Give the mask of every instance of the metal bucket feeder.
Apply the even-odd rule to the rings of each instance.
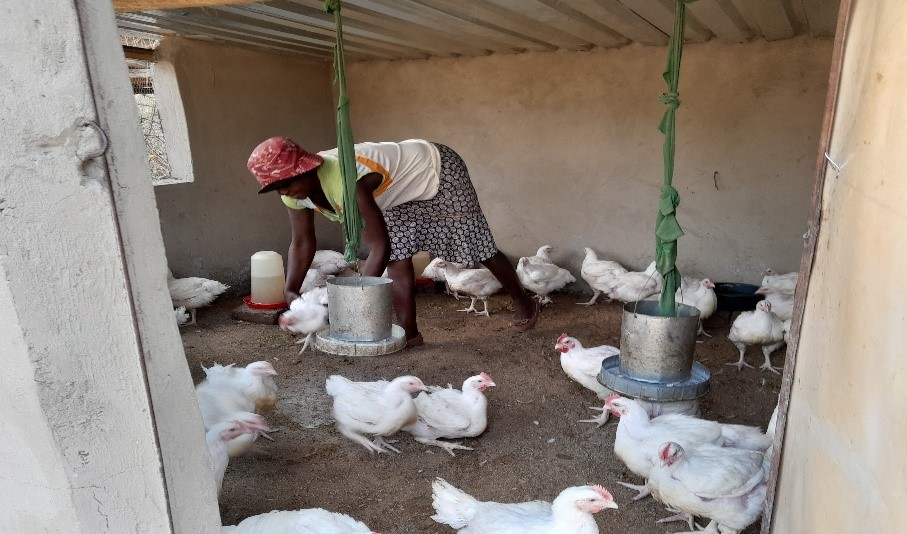
[[[392,279],[381,277],[335,277],[327,281],[330,327],[316,334],[315,345],[318,350],[331,354],[350,356],[378,356],[398,351],[405,346],[405,334],[402,328],[392,323],[393,313],[391,293]]]
[[[665,402],[694,400],[708,393],[710,373],[706,367],[693,360],[699,321],[699,310],[695,307],[677,303],[676,316],[666,317],[658,315],[659,302],[655,301],[642,301],[625,304],[621,332],[620,355],[607,358],[603,363],[598,379],[603,385],[619,393],[644,400]]]

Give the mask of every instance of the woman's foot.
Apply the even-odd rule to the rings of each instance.
[[[416,335],[406,340],[405,348],[411,348],[419,346],[424,345],[424,341],[423,336],[418,332]]]
[[[528,317],[520,319],[520,311],[518,307],[516,312],[518,319],[513,324],[513,328],[518,331],[523,332],[533,329],[536,326],[541,306],[538,301],[531,300],[532,311]]]

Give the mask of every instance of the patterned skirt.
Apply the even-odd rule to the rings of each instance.
[[[434,198],[422,201],[411,201],[385,211],[384,215],[390,239],[391,253],[390,262],[409,258],[423,250],[450,262],[469,264],[485,261],[497,253],[497,248],[485,217],[480,208],[476,192],[471,182],[465,163],[459,155],[448,147],[437,143],[432,143],[439,150],[441,163],[439,189]]]

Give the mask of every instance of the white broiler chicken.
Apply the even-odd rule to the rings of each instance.
[[[525,257],[528,263],[535,265],[544,264],[554,264],[550,257],[550,253],[553,251],[553,247],[549,245],[544,245],[538,249],[536,254],[533,256],[529,256]]]
[[[551,292],[559,290],[576,280],[569,271],[551,263],[531,263],[529,257],[524,257],[519,260],[516,270],[518,277],[524,288],[534,293],[542,305],[553,302],[548,296]]]
[[[273,441],[273,439],[267,433],[275,431],[269,427],[264,417],[258,414],[247,412],[235,412],[233,420],[238,422],[248,429],[248,431],[228,441],[227,442],[227,450],[229,458],[233,458],[243,454],[250,449],[253,443],[261,436]]]
[[[298,355],[302,355],[312,342],[312,337],[320,330],[328,325],[329,315],[328,308],[321,303],[320,297],[312,296],[306,297],[311,293],[316,296],[320,293],[310,292],[302,295],[291,302],[289,310],[280,315],[278,321],[279,327],[283,330],[306,336],[296,342],[303,345]]]
[[[770,356],[772,352],[784,345],[783,321],[773,314],[771,304],[764,300],[758,302],[755,311],[742,313],[735,319],[727,338],[732,341],[741,353],[738,362],[726,364],[736,366],[740,371],[743,366],[752,367],[743,360],[747,345],[760,345],[765,359],[764,364],[759,368],[779,374],[779,370],[771,365]]]
[[[608,357],[619,355],[619,349],[606,345],[589,348],[585,348],[580,341],[564,333],[559,337],[554,349],[561,353],[560,362],[563,370],[569,377],[586,388],[594,392],[600,399],[604,400],[614,393],[599,382],[597,378],[602,368],[602,362]],[[672,413],[691,415],[699,415],[698,400],[666,402],[650,402],[638,400],[651,417]],[[610,411],[606,409],[593,407],[592,410],[601,411],[600,415],[593,419],[578,421],[595,423],[600,427],[609,421]]]
[[[792,319],[787,320],[783,321],[782,326],[784,343],[789,344],[790,340],[790,331]]]
[[[350,265],[345,259],[343,254],[332,250],[319,250],[315,252],[310,268],[315,269],[325,275],[337,275],[347,269]]]
[[[708,517],[711,521],[705,531],[725,534],[737,534],[753,523],[761,516],[765,502],[768,472],[768,465],[764,452],[709,446],[686,448],[675,442],[667,442],[660,447],[650,473],[649,483],[661,502],[670,507],[694,516]]]
[[[214,384],[203,382],[196,387],[196,396],[206,429],[210,429],[219,424],[232,421],[243,421],[251,430],[252,435],[236,437],[229,445],[229,452],[231,457],[244,453],[259,436],[272,439],[267,433],[271,431],[267,426],[262,416],[253,412],[256,404],[238,390],[225,383]]]
[[[675,302],[689,305],[697,308],[700,312],[698,334],[704,334],[711,337],[703,328],[703,321],[712,316],[717,309],[717,296],[714,290],[715,285],[710,278],[701,279],[682,277],[680,286],[675,293]]]
[[[229,461],[229,457],[227,447],[227,443],[243,434],[254,432],[251,428],[238,421],[226,421],[228,422],[219,423],[210,428],[206,433],[206,440],[211,457],[213,461],[215,473],[215,479],[218,497],[220,496],[224,477]]]
[[[612,415],[620,417],[615,439],[614,450],[616,456],[637,476],[648,478],[655,457],[661,445],[667,441],[674,441],[688,448],[693,448],[705,445],[763,451],[771,444],[771,437],[767,437],[759,428],[750,426],[725,424],[680,414],[671,414],[650,418],[643,406],[637,401],[617,395],[613,395],[606,400],[605,408],[611,410]],[[638,491],[637,500],[650,494],[645,485],[633,485],[620,482],[620,484]]]
[[[345,514],[331,512],[318,508],[289,511],[274,511],[246,518],[234,527],[225,527],[222,532],[238,534],[375,534],[365,524]]]
[[[299,293],[302,294],[320,288],[326,287],[328,278],[333,275],[327,275],[316,269],[310,268],[307,272],[305,277],[299,289]]]
[[[783,321],[790,320],[793,314],[794,298],[794,294],[788,294],[767,286],[762,286],[754,293],[765,296],[765,300],[771,304],[771,312]]]
[[[432,519],[455,529],[462,534],[598,534],[599,529],[593,515],[605,509],[618,507],[610,493],[601,486],[575,486],[563,490],[552,503],[537,501],[518,503],[500,503],[489,501],[479,501],[440,478],[432,482],[432,504],[436,512]]]
[[[769,268],[763,271],[762,286],[766,286],[785,294],[794,295],[798,280],[798,272],[793,272],[782,274],[777,274],[773,269]]]
[[[478,315],[489,316],[487,300],[492,295],[501,289],[502,285],[488,269],[471,269],[461,268],[450,262],[442,261],[437,265],[445,270],[445,275],[450,288],[456,293],[468,295],[471,299],[470,307],[457,311],[474,312]],[[479,313],[475,308],[476,300],[482,300],[485,309]]]
[[[444,263],[444,260],[440,258],[435,258],[429,263],[423,271],[420,276],[437,282],[445,282],[445,293],[459,299],[460,295],[451,289],[446,277],[444,266],[439,266],[440,263]],[[467,265],[450,262],[451,264],[464,269]]]
[[[384,439],[417,420],[417,409],[410,394],[427,390],[419,378],[412,376],[400,376],[391,381],[355,382],[338,375],[332,375],[326,381],[326,392],[333,397],[332,413],[336,421],[336,427],[341,434],[366,448],[371,452],[400,452]],[[372,441],[366,438],[367,434],[375,437]]]
[[[603,292],[606,296],[611,292],[613,285],[619,277],[627,273],[627,269],[622,266],[616,261],[604,260],[599,260],[596,253],[593,249],[585,247],[585,256],[581,270],[581,276],[590,286],[593,290],[593,297],[587,302],[577,304],[589,306],[593,305]]]
[[[487,426],[487,400],[484,393],[488,388],[497,385],[490,376],[484,372],[479,375],[473,376],[465,380],[461,390],[429,387],[429,392],[422,392],[414,400],[417,411],[417,421],[401,429],[414,436],[417,442],[442,448],[455,457],[453,449],[474,450],[457,443],[439,441],[439,438],[451,439],[473,437],[477,436],[484,432]]]
[[[169,268],[167,282],[174,309],[182,307],[190,311],[191,319],[188,324],[196,324],[196,309],[211,304],[216,298],[230,287],[220,282],[199,277],[175,278]]]
[[[608,297],[613,300],[619,300],[626,303],[642,300],[660,292],[663,286],[663,280],[661,275],[657,270],[654,260],[645,271],[641,272],[630,271],[618,276],[612,284]]]
[[[277,402],[277,385],[272,377],[278,374],[271,363],[266,361],[256,361],[238,369],[233,363],[225,366],[216,363],[208,368],[202,367],[206,375],[205,384],[222,384],[237,390],[254,403],[254,412],[259,414],[266,413],[274,408]]]
[[[590,348],[585,348],[579,340],[563,333],[558,338],[554,348],[560,353],[560,363],[563,370],[570,378],[584,387],[594,392],[602,401],[614,392],[599,383],[597,377],[602,368],[602,362],[608,357],[619,355],[619,348],[603,345]],[[604,413],[604,421],[608,421],[607,412]]]

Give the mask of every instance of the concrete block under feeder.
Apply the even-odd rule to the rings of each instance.
[[[235,308],[231,312],[231,317],[235,320],[259,324],[263,324],[276,325],[281,314],[289,308],[284,304],[277,304],[264,306],[262,305],[252,305],[249,297],[244,297],[244,303]]]

